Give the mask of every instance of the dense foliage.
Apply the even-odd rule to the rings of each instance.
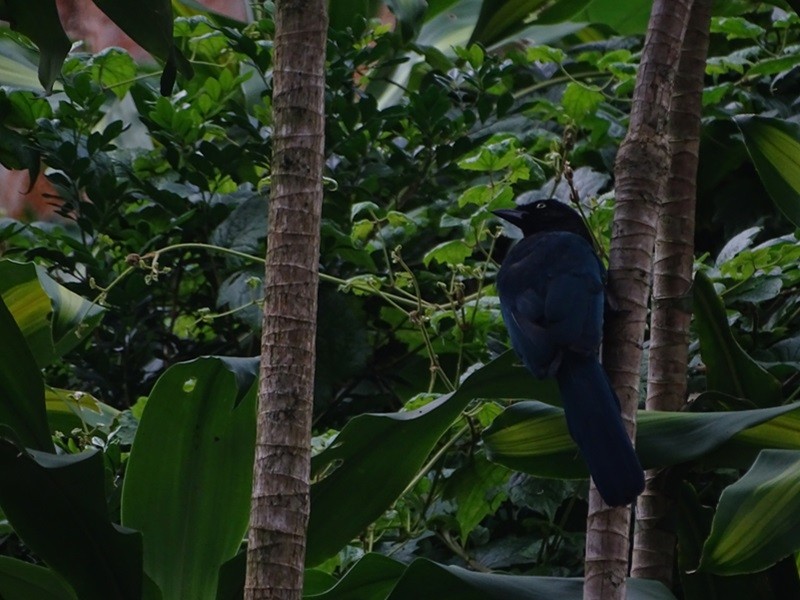
[[[480,577],[442,565],[521,575],[580,576],[583,567],[586,468],[576,458],[551,384],[530,380],[509,354],[492,281],[510,241],[490,210],[548,196],[579,201],[602,248],[607,247],[613,203],[612,164],[625,129],[642,37],[609,19],[594,26],[544,18],[536,31],[502,28],[483,11],[473,17],[472,39],[451,49],[446,18],[462,9],[433,2],[429,12],[401,12],[396,30],[359,14],[335,14],[328,49],[327,187],[323,216],[312,503],[307,586],[319,594],[349,573],[327,597],[372,584],[369,598],[407,598],[409,589],[449,590],[450,597],[516,597],[513,578]],[[169,97],[159,96],[158,74],[115,49],[67,58],[56,94],[9,88],[0,91],[3,164],[44,174],[58,193],[59,218],[49,222],[1,221],[3,299],[17,325],[0,310],[0,325],[12,343],[0,356],[0,381],[14,406],[45,404],[22,415],[0,412],[0,423],[16,432],[0,444],[0,503],[6,514],[0,572],[27,573],[68,597],[101,598],[112,585],[158,597],[235,597],[243,569],[236,555],[247,521],[255,361],[199,357],[257,355],[270,163],[272,24],[268,5],[250,25],[219,24],[202,15],[177,20],[174,36],[195,70]],[[694,331],[689,374],[694,400],[680,415],[641,414],[637,445],[646,467],[658,467],[679,502],[680,598],[704,598],[710,588],[731,598],[772,597],[768,575],[785,571],[797,546],[798,412],[800,326],[797,227],[800,129],[792,120],[800,81],[799,17],[772,6],[729,3],[714,20],[704,107]],[[108,545],[91,550],[101,576],[72,565],[56,536],[78,546],[97,535]],[[524,579],[526,587],[556,585],[552,595],[575,593],[573,582]],[[42,517],[55,498],[66,498],[78,520],[58,512]],[[740,538],[748,517],[761,519],[756,541]],[[20,461],[16,444],[46,452]],[[765,474],[781,473],[771,487],[760,485]],[[18,486],[19,477],[42,482],[39,488]],[[180,578],[174,560],[191,564]],[[113,522],[143,533],[119,533]],[[171,523],[192,523],[174,535]]]

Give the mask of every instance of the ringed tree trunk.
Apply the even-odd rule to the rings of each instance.
[[[665,188],[669,170],[669,146],[667,136],[667,121],[680,52],[691,4],[691,0],[655,0],[652,10],[634,94],[629,129],[618,154],[615,168],[616,198],[608,276],[611,295],[619,300],[620,313],[610,317],[606,326],[603,358],[605,367],[621,402],[624,420],[631,436],[635,436],[635,413],[639,396],[640,368],[647,315],[654,242],[659,201]],[[626,577],[628,572],[630,508],[611,508],[604,504],[593,484],[590,489],[585,564],[584,599],[589,600],[623,600],[626,596]]]
[[[327,0],[276,0],[273,87],[273,152],[269,208],[257,434],[245,590],[245,599],[301,599],[302,593],[307,524],[309,511],[310,444],[315,356],[315,340],[324,154],[324,69],[327,26]]]
[[[691,313],[689,302],[693,277],[696,183],[700,137],[703,84],[709,40],[712,0],[694,0],[680,58],[669,118],[671,168],[657,226],[653,278],[647,406],[650,410],[677,411],[684,405],[687,385],[688,344]],[[636,577],[660,580],[668,587],[672,585],[676,533],[673,520],[675,490],[661,489],[662,481],[655,479],[656,470],[646,473],[647,486],[638,501],[631,574]]]

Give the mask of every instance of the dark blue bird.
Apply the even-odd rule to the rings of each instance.
[[[502,313],[513,347],[527,368],[538,378],[555,377],[559,387],[569,431],[586,463],[601,497],[609,506],[622,506],[633,502],[644,488],[644,474],[622,420],[619,401],[597,357],[602,335],[605,294],[604,281],[605,271],[593,248],[591,236],[579,214],[565,204],[555,200],[542,200],[510,210],[498,210],[493,213],[523,230],[524,238],[511,249],[499,270],[497,281]]]

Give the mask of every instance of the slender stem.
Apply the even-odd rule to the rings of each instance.
[[[465,425],[448,440],[432,457],[422,468],[407,486],[400,495],[400,497],[404,496],[412,490],[417,484],[433,467],[438,461],[460,438],[470,430],[469,426]]]

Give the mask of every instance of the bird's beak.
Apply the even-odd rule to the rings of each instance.
[[[519,210],[513,209],[500,209],[492,211],[493,214],[510,223],[514,225],[519,226],[523,220],[525,213]]]

